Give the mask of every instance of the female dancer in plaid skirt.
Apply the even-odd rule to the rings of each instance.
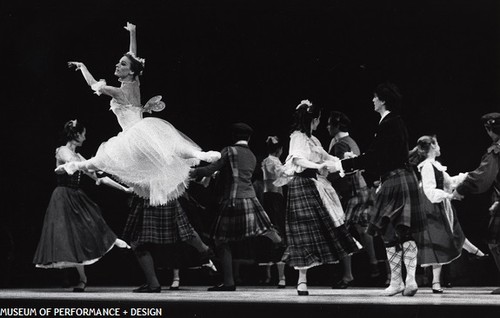
[[[304,100],[296,108],[293,131],[290,137],[290,148],[284,167],[284,176],[276,181],[274,185],[288,184],[286,226],[286,250],[283,258],[290,266],[294,266],[299,272],[297,287],[298,295],[308,295],[307,284],[307,270],[312,267],[324,264],[336,263],[347,256],[359,250],[357,243],[351,236],[344,225],[344,213],[339,198],[329,182],[324,175],[328,174],[328,168],[331,172],[338,171],[340,164],[339,159],[328,154],[322,147],[320,141],[311,134],[319,126],[321,111],[308,101]]]
[[[72,162],[61,166],[56,169],[72,175],[76,170],[93,171],[101,170],[115,177],[132,188],[136,194],[144,198],[149,198],[151,205],[161,205],[180,196],[185,190],[188,184],[189,170],[201,160],[211,162],[220,158],[220,153],[212,151],[204,152],[192,141],[177,130],[168,122],[159,118],[149,117],[143,119],[143,112],[161,111],[165,106],[160,96],[152,97],[143,108],[141,101],[139,76],[144,68],[144,59],[137,58],[136,26],[128,22],[126,28],[130,34],[130,50],[120,60],[116,67],[115,74],[121,83],[120,87],[108,86],[104,80],[96,81],[83,63],[79,62],[69,62],[69,67],[74,66],[76,70],[80,70],[88,85],[99,95],[103,94],[112,97],[110,109],[114,112],[122,129],[118,135],[101,144],[95,156],[91,159],[80,162]]]
[[[74,292],[83,292],[87,284],[87,277],[83,266],[95,263],[115,245],[121,248],[130,248],[127,244],[116,236],[106,223],[101,214],[100,208],[80,189],[80,180],[82,172],[71,175],[64,173],[57,175],[57,186],[53,192],[46,212],[39,242],[32,262],[39,268],[64,268],[75,267],[78,271],[80,283],[74,288]],[[62,135],[64,145],[56,149],[56,166],[68,162],[85,160],[80,154],[76,152],[76,148],[81,146],[85,140],[86,130],[84,126],[76,120],[66,122]],[[126,192],[131,191],[124,187],[107,177],[98,179],[95,173],[84,173],[95,180],[97,185],[101,183]]]
[[[453,198],[452,191],[466,178],[467,174],[461,173],[456,176],[449,176],[445,167],[435,159],[440,156],[440,147],[435,136],[422,136],[417,140],[417,145],[410,153],[410,163],[417,166],[421,176],[422,187],[425,195],[424,201],[427,223],[422,240],[423,244],[419,247],[418,262],[422,267],[432,266],[433,277],[432,282],[432,293],[443,293],[440,280],[442,265],[448,264],[460,257],[462,248],[479,258],[486,255],[465,238],[454,208],[450,202]]]
[[[422,194],[415,174],[408,162],[408,134],[402,118],[394,112],[401,102],[401,95],[397,87],[391,83],[383,83],[376,87],[373,100],[374,108],[382,117],[379,123],[374,140],[366,153],[358,157],[342,160],[343,169],[347,172],[364,169],[380,176],[381,183],[377,192],[372,218],[368,227],[368,233],[373,235],[381,234],[385,242],[387,256],[391,269],[391,281],[389,287],[382,293],[389,296],[401,293],[406,296],[413,296],[419,290],[415,278],[415,273],[417,265],[417,244],[415,240],[423,230],[425,222],[425,214],[421,206]],[[402,280],[402,270],[403,262],[406,269],[406,281]]]

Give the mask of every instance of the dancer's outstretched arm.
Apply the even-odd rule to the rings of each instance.
[[[137,55],[137,49],[136,30],[136,25],[133,24],[129,22],[127,22],[127,24],[124,28],[129,31],[130,37],[129,52],[133,53],[136,57]]]
[[[68,62],[68,67],[75,67],[76,72],[77,71],[80,70],[88,85],[91,86],[97,83],[97,82],[90,72],[89,72],[87,68],[84,64],[80,62],[79,62],[72,61]]]

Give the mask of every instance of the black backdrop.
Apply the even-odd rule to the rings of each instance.
[[[442,160],[452,175],[475,168],[489,141],[480,124],[479,117],[487,112],[500,110],[499,70],[500,4],[496,0],[462,1],[379,1],[321,1],[299,0],[257,1],[169,1],[102,0],[98,1],[29,1],[2,2],[2,57],[4,94],[2,124],[2,226],[8,230],[14,243],[14,266],[9,277],[11,285],[37,281],[31,262],[48,200],[54,187],[54,155],[58,134],[66,120],[77,118],[87,126],[87,140],[80,152],[90,158],[101,142],[118,133],[119,127],[109,107],[109,98],[93,95],[80,74],[67,68],[66,61],[84,61],[96,78],[105,78],[109,84],[117,83],[113,75],[114,65],[128,49],[128,32],[122,28],[129,20],[137,25],[138,55],[146,59],[146,69],[141,80],[143,101],[157,94],[163,95],[168,107],[155,115],[169,121],[204,148],[218,150],[227,144],[227,124],[244,120],[256,129],[250,145],[258,157],[263,157],[263,141],[268,134],[275,134],[286,138],[293,109],[301,99],[307,98],[327,109],[336,109],[346,112],[354,122],[352,134],[363,149],[370,141],[378,118],[372,107],[372,90],[380,81],[391,80],[400,87],[404,96],[404,115],[413,141],[423,134],[437,134],[442,148]],[[487,220],[487,195],[470,197],[456,205],[468,238],[485,250],[484,233]],[[85,189],[103,208],[107,220],[116,232],[120,233],[126,218],[126,196],[111,189],[97,188],[88,182]],[[327,145],[326,128],[321,127],[317,136]],[[105,261],[119,267],[123,256]],[[490,267],[484,276],[494,277]]]

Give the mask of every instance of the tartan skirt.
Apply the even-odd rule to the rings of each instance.
[[[287,248],[284,254],[283,258],[289,265],[299,269],[304,268],[304,269],[323,264],[336,263],[343,258],[359,250],[358,246],[344,225],[335,227],[333,219],[323,203],[313,180],[296,175],[288,185],[286,225],[286,242]]]
[[[274,227],[264,209],[256,197],[249,198],[237,198],[230,200],[224,200],[219,207],[219,211],[212,228],[211,237],[215,240],[226,242],[243,240],[247,238],[259,236],[268,231],[274,229]]]
[[[376,195],[375,203],[373,209],[368,231],[371,235],[381,234],[385,243],[392,243],[401,241],[400,233],[409,233],[417,243],[425,226],[425,213],[423,203],[423,198],[424,194],[418,183],[415,172],[404,169],[398,169],[393,171],[387,179],[382,182],[381,187]]]
[[[355,196],[349,199],[345,207],[346,223],[348,227],[356,224],[364,227],[368,226],[370,218],[370,212],[373,206],[373,202],[370,189],[368,187],[364,187],[357,190]]]
[[[151,206],[148,199],[141,198],[134,195],[130,204],[130,212],[123,233],[123,238],[134,248],[147,243],[158,244],[170,244],[191,239],[195,236],[194,229],[189,222],[187,217],[178,200],[171,201],[165,205],[155,206]]]

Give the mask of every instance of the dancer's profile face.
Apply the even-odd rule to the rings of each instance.
[[[78,133],[75,139],[76,145],[78,146],[82,146],[83,143],[86,139],[86,129],[85,129],[80,133]]]
[[[375,93],[374,96],[372,100],[374,105],[374,111],[379,112],[383,112],[385,109],[385,101],[380,100],[378,96]]]
[[[131,61],[125,56],[124,55],[116,65],[115,72],[114,74],[121,79],[123,79],[129,76],[132,76],[133,74],[130,67],[131,67]]]

